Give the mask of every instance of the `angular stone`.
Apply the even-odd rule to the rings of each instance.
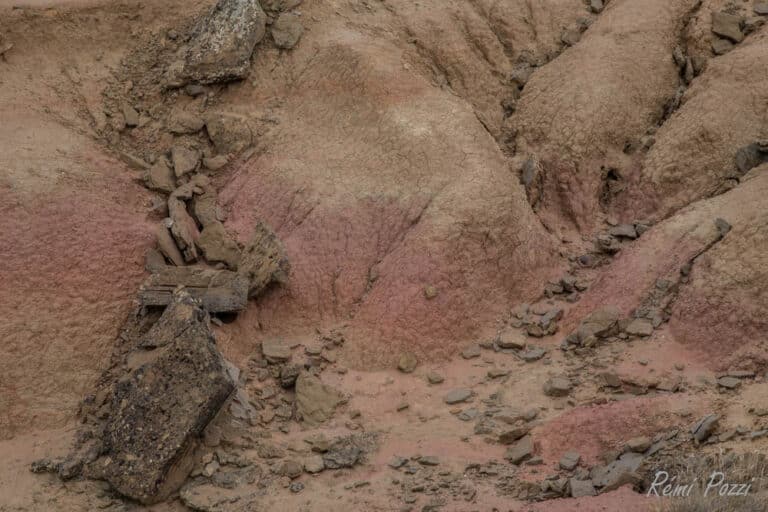
[[[196,150],[177,145],[172,147],[171,152],[171,157],[173,164],[175,175],[180,177],[197,169],[197,167],[200,161],[200,153]]]
[[[288,364],[283,366],[280,370],[279,380],[280,384],[284,389],[288,389],[294,387],[295,383],[303,368],[301,365],[295,364]]]
[[[526,425],[518,425],[511,428],[507,428],[499,434],[498,441],[501,444],[511,444],[526,435],[531,430],[530,426]]]
[[[325,469],[324,461],[321,455],[313,455],[306,458],[304,462],[304,469],[307,473],[314,474],[321,472]]]
[[[130,105],[126,103],[123,105],[122,110],[125,121],[125,125],[129,127],[134,127],[138,126],[139,122],[139,115],[137,111]]]
[[[423,456],[418,459],[418,463],[425,466],[436,466],[440,464],[438,457],[432,456]]]
[[[581,459],[580,455],[575,452],[566,452],[561,458],[559,462],[559,467],[567,471],[571,471],[575,469],[578,465]]]
[[[254,298],[273,282],[283,283],[287,281],[290,266],[281,243],[274,232],[262,221],[255,226],[253,235],[242,251],[238,266],[238,273],[246,277],[250,283],[249,288],[249,298]]]
[[[763,16],[764,16],[768,15],[768,2],[762,1],[757,1],[753,6],[753,11],[757,14]]]
[[[361,460],[364,452],[359,438],[353,435],[335,440],[323,455],[324,466],[329,469],[351,468]]]
[[[203,194],[206,189],[210,188],[210,181],[207,176],[200,174],[196,174],[190,177],[188,182],[178,187],[171,193],[171,197],[176,199],[185,200],[185,201],[190,199],[197,195]]]
[[[164,306],[169,304],[173,299],[174,290],[180,286],[194,298],[201,301],[204,308],[210,313],[227,312],[238,312],[244,310],[247,305],[247,282],[242,276],[230,271],[213,269],[195,266],[169,267],[150,276],[143,284],[139,292],[139,301],[142,306]]]
[[[719,423],[719,415],[711,414],[706,416],[697,422],[691,429],[691,433],[696,441],[700,443],[705,441],[710,437],[717,427]]]
[[[521,331],[514,329],[506,329],[501,333],[495,343],[502,349],[511,349],[520,350],[525,348],[526,344],[526,337]]]
[[[542,317],[539,322],[543,329],[548,329],[551,323],[558,321],[563,317],[564,312],[562,308],[558,307],[548,310]]]
[[[203,158],[203,166],[207,169],[213,171],[217,171],[227,165],[229,161],[226,155],[218,155],[213,157],[207,158]]]
[[[630,335],[645,337],[650,336],[653,332],[653,325],[651,321],[643,318],[639,318],[631,321],[627,327],[626,326],[625,332]]]
[[[427,374],[427,379],[430,384],[439,384],[445,381],[443,376],[439,374],[434,372],[431,372]]]
[[[637,234],[634,224],[620,224],[622,225],[615,226],[609,229],[609,234],[617,238],[621,238],[636,239],[638,235]]]
[[[216,194],[212,187],[206,185],[203,189],[203,193],[196,196],[192,204],[192,211],[199,224],[203,226],[204,229],[215,224],[219,224],[221,220],[221,216],[217,206]]]
[[[724,388],[729,389],[735,389],[741,386],[741,380],[735,377],[726,376],[718,379],[717,381],[718,385]]]
[[[196,512],[226,512],[230,511],[233,503],[239,501],[242,496],[242,491],[237,489],[227,489],[213,483],[191,483],[183,488],[179,494],[180,501],[189,509]]]
[[[603,0],[590,0],[590,10],[594,13],[601,13],[604,7]]]
[[[144,176],[144,182],[146,187],[152,190],[168,193],[173,192],[176,188],[176,178],[173,170],[168,164],[164,157],[160,157],[154,165],[147,170]]]
[[[297,44],[304,30],[299,17],[297,15],[289,13],[283,13],[278,16],[271,28],[272,36],[276,46],[282,49],[291,49]]]
[[[418,364],[418,360],[415,355],[411,352],[406,352],[401,354],[398,360],[398,368],[401,372],[406,373],[412,373],[416,368]]]
[[[494,379],[507,376],[510,374],[510,370],[495,368],[491,368],[493,369],[488,370],[487,375],[489,378]]]
[[[167,128],[171,133],[178,134],[193,134],[202,130],[205,125],[204,121],[199,115],[183,110],[175,110],[170,115],[167,122]]]
[[[590,336],[593,335],[598,338],[603,338],[611,336],[618,332],[618,322],[620,314],[618,310],[612,307],[605,307],[594,311],[581,321],[577,331],[579,339],[582,343]]]
[[[570,494],[572,498],[577,498],[589,496],[595,496],[596,492],[595,488],[591,480],[580,480],[572,477],[569,481]]]
[[[567,46],[572,46],[576,44],[580,41],[581,37],[581,31],[572,27],[571,29],[566,29],[561,35],[561,42]]]
[[[246,118],[236,114],[220,112],[209,114],[205,117],[205,123],[207,132],[217,152],[221,154],[236,153],[250,146],[253,141],[253,136]]]
[[[604,372],[599,375],[602,379],[606,387],[617,388],[621,387],[621,381],[618,375],[614,372]]]
[[[768,161],[768,154],[762,146],[757,143],[752,143],[738,149],[735,156],[735,163],[738,170],[743,174],[756,167]]]
[[[167,227],[163,224],[156,226],[155,233],[159,251],[170,261],[177,266],[183,266],[185,263],[184,259]]]
[[[474,344],[464,349],[461,353],[461,356],[465,359],[471,359],[475,358],[480,357],[481,353],[481,349],[479,345]]]
[[[288,361],[291,357],[291,350],[288,344],[278,339],[270,339],[262,341],[261,346],[262,353],[269,363],[276,363]]]
[[[197,241],[197,245],[202,251],[207,261],[212,262],[223,262],[231,269],[237,269],[241,254],[240,248],[238,245],[227,232],[221,222],[211,223],[204,227]]]
[[[727,53],[733,49],[734,45],[732,42],[726,39],[717,37],[713,37],[711,44],[713,52],[717,55],[722,55]]]
[[[463,402],[467,400],[473,396],[473,390],[466,388],[460,388],[452,390],[447,394],[445,396],[443,401],[447,404],[454,404]]]
[[[249,72],[251,55],[256,44],[263,38],[266,28],[266,17],[257,0],[219,0],[212,10],[200,18],[191,31],[190,43],[181,67],[180,77],[171,76],[171,81],[176,85],[182,85],[188,81],[206,84],[244,78]]]
[[[560,397],[567,396],[572,388],[572,384],[570,380],[565,377],[557,376],[551,378],[546,381],[543,387],[545,395],[553,397]]]
[[[99,473],[120,493],[146,504],[163,500],[180,486],[191,470],[193,462],[191,454],[204,429],[235,389],[235,383],[226,363],[216,347],[207,312],[185,292],[177,292],[161,318],[163,328],[154,332],[153,343],[157,348],[147,351],[140,347],[142,364],[136,367],[128,366],[129,372],[115,383],[110,401],[110,411],[103,430],[104,456],[98,462]]]
[[[545,356],[547,352],[546,349],[539,347],[534,347],[528,349],[524,351],[519,354],[522,359],[527,362],[533,362],[539,360]]]
[[[622,455],[619,459],[612,462],[605,466],[596,467],[592,469],[591,474],[592,483],[597,487],[601,488],[601,492],[608,492],[616,489],[626,484],[635,484],[643,479],[636,473],[643,460],[643,456],[636,453],[629,452]]]
[[[288,477],[294,479],[300,476],[303,472],[303,466],[298,462],[290,459],[283,462],[278,470],[279,475]]]
[[[647,437],[643,436],[644,437],[637,437],[629,440],[626,445],[629,450],[633,452],[640,453],[645,453],[650,447],[652,443],[651,439]]]
[[[504,457],[512,463],[517,465],[533,456],[534,447],[532,439],[530,435],[526,435],[515,443],[515,444],[508,449]]]
[[[318,378],[307,372],[302,372],[296,381],[296,416],[309,426],[316,426],[328,420],[333,414],[336,408],[343,400],[343,396],[335,389],[325,384]]]
[[[718,35],[726,38],[736,43],[743,41],[744,35],[740,27],[742,21],[742,17],[722,12],[713,12],[711,20],[712,22],[712,32]]]

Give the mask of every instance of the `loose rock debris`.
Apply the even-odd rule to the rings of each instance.
[[[311,454],[258,437],[258,429],[271,425],[284,434],[298,425],[302,428],[326,425],[344,405],[346,397],[323,380],[320,369],[338,360],[331,348],[344,342],[336,334],[321,339],[322,347],[307,347],[299,360],[295,343],[271,339],[261,343],[261,358],[253,361],[243,379],[224,361],[225,373],[217,372],[203,392],[215,395],[198,415],[183,410],[172,418],[194,426],[179,429],[180,446],[205,446],[203,458],[184,455],[169,466],[144,468],[124,453],[134,440],[119,426],[136,420],[138,406],[145,403],[152,412],[160,407],[155,388],[144,388],[133,375],[160,372],[166,379],[177,379],[171,364],[151,354],[168,352],[168,362],[179,358],[171,349],[196,331],[207,315],[241,311],[272,283],[285,283],[290,267],[280,240],[267,225],[259,223],[245,246],[229,233],[209,177],[237,161],[238,154],[258,142],[251,119],[226,111],[206,112],[202,109],[174,110],[164,120],[164,129],[176,137],[170,149],[156,158],[128,155],[131,165],[145,170],[145,186],[166,196],[167,218],[157,226],[157,250],[148,251],[147,268],[152,274],[138,293],[144,316],[166,311],[135,338],[135,348],[124,354],[129,378],[120,383],[127,412],[121,417],[108,398],[95,397],[108,443],[95,436],[80,443],[75,456],[61,462],[37,461],[32,471],[57,471],[64,479],[83,475],[107,478],[119,492],[150,504],[182,485],[179,499],[192,510],[227,510],[259,499],[257,493],[245,493],[238,487],[274,479],[293,493],[305,492],[306,476],[329,470],[348,469],[364,462],[372,443],[362,435],[332,439],[307,439]],[[389,465],[399,475],[392,483],[402,490],[401,501],[408,505],[430,498],[425,510],[440,509],[448,495],[474,501],[477,491],[464,474],[493,479],[499,491],[530,500],[598,495],[626,484],[643,487],[646,467],[658,453],[685,445],[691,439],[702,445],[734,439],[761,439],[767,429],[718,431],[719,423],[706,416],[690,431],[628,439],[620,452],[591,468],[576,451],[563,453],[553,474],[531,484],[516,477],[519,468],[536,468],[546,463],[537,442],[536,417],[547,408],[517,411],[494,405],[494,399],[469,386],[435,393],[436,401],[448,404],[457,421],[474,423],[473,433],[490,443],[508,446],[504,461],[469,465],[464,472],[447,469],[446,457],[431,455],[396,456]],[[553,352],[535,344],[558,333],[569,308],[591,284],[578,271],[603,265],[649,229],[649,222],[613,219],[604,231],[586,240],[595,247],[572,261],[568,274],[544,284],[542,297],[517,308],[495,337],[470,343],[461,355],[475,364],[488,366],[487,377],[498,385],[515,381],[517,371],[492,366],[484,357],[486,349],[532,365],[553,363]],[[303,32],[299,15],[282,12],[296,6],[290,2],[262,1],[269,18],[262,26],[263,10],[250,8],[252,2],[221,2],[198,27],[178,61],[171,64],[168,85],[193,98],[204,98],[212,88],[189,82],[218,83],[247,76],[250,39],[259,40],[268,26],[276,47],[287,50],[298,44]],[[627,315],[609,306],[597,308],[566,336],[562,347],[567,356],[589,354],[601,344],[652,337],[669,317],[669,305],[693,269],[688,264],[674,280],[660,279],[648,294],[648,301]],[[611,371],[600,373],[600,393],[678,391],[683,379],[665,378],[649,384]],[[536,389],[557,408],[574,406],[588,381],[570,372],[552,377]],[[437,387],[447,380],[455,387],[455,376],[427,370],[428,361],[406,352],[397,367]],[[522,168],[521,178],[533,207],[540,203],[545,170],[533,156]],[[738,40],[732,21],[726,18],[713,23],[713,49],[727,52]],[[737,151],[736,168],[743,174],[765,161],[763,144],[758,141]],[[672,55],[686,85],[702,72],[703,64],[681,49]],[[119,132],[142,125],[148,112],[125,102],[120,109]],[[210,35],[212,28],[232,30],[246,38],[245,45],[216,47]],[[508,78],[522,90],[540,63],[521,62],[513,68]],[[219,414],[251,428],[248,435],[233,439],[211,416]],[[734,393],[749,376],[722,375],[713,383],[724,396]],[[577,45],[588,23],[577,23],[561,34],[564,45]],[[438,304],[443,298],[432,284],[423,287],[424,298]],[[244,379],[262,384],[252,400],[244,390]],[[349,411],[347,428],[360,429],[360,411]],[[416,414],[418,403],[400,401],[401,414]],[[259,453],[257,463],[235,452],[244,446]],[[344,486],[350,493],[371,485],[365,479]],[[637,145],[647,151],[654,143],[651,131]],[[232,21],[234,13],[252,13],[253,27],[244,26],[248,16]],[[602,0],[587,3],[593,14],[605,10]],[[727,235],[731,225],[717,222],[719,237]],[[612,183],[606,187],[612,195],[625,185]],[[157,432],[158,425],[136,426],[131,428]],[[737,24],[742,36],[750,34],[747,23]],[[222,358],[214,346],[209,355],[215,362]]]

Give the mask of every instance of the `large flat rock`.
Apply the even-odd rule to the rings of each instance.
[[[188,294],[181,292],[174,295],[174,300],[147,335],[143,344],[148,350],[140,347],[128,356],[128,361],[142,361],[114,384],[109,413],[103,429],[103,457],[94,463],[105,479],[120,493],[143,503],[157,502],[164,499],[181,485],[191,469],[192,460],[189,456],[203,430],[216,414],[236,387],[225,361],[216,347],[207,312]]]

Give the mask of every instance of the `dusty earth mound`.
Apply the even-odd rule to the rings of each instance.
[[[124,2],[38,0],[18,5],[0,1],[0,411],[0,510],[139,510],[153,502],[151,510],[569,510],[653,510],[660,502],[647,496],[656,470],[721,450],[764,451],[768,437],[766,336],[768,147],[767,2],[708,0],[384,1],[220,0]]]

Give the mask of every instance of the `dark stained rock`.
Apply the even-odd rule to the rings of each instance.
[[[209,324],[208,313],[187,293],[177,292],[160,320],[145,338],[145,347],[154,346],[149,351],[139,346],[128,358],[141,362],[128,366],[129,372],[116,382],[111,396],[109,414],[103,428],[103,456],[94,463],[96,470],[120,493],[143,503],[153,503],[164,499],[179,488],[191,470],[193,461],[190,455],[203,431],[235,389],[235,383],[226,362],[217,349]]]
[[[764,146],[755,142],[742,147],[736,152],[735,159],[736,166],[739,172],[744,173],[768,161],[768,152]]]
[[[282,283],[287,281],[290,266],[285,254],[282,244],[273,231],[263,222],[259,222],[254,229],[254,233],[243,249],[238,266],[238,273],[249,280],[248,298],[254,298],[273,282],[278,282]]]
[[[250,60],[255,46],[264,36],[266,28],[266,16],[257,0],[219,0],[212,10],[201,17],[193,28],[184,60],[180,64],[180,70],[174,69],[169,77],[171,85],[180,86],[188,82],[194,82],[205,84],[241,79],[247,76],[250,66]]]

